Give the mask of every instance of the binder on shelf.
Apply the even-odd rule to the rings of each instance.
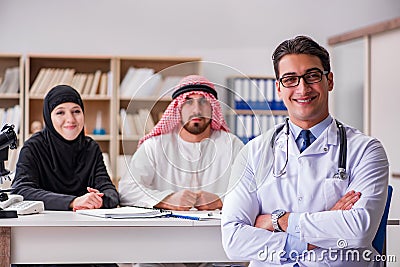
[[[231,105],[234,109],[241,110],[286,110],[286,108],[281,100],[278,95],[275,89],[275,79],[271,78],[254,78],[237,77],[233,78],[228,78],[228,86],[232,91],[232,96]]]
[[[274,102],[275,106],[274,109],[277,110],[286,110],[286,108],[282,99],[280,99],[280,98],[277,91],[275,87],[275,83],[273,83],[274,97]]]
[[[249,103],[250,109],[259,109],[258,96],[258,90],[257,81],[254,79],[250,79],[249,81],[248,79],[249,85],[249,95],[250,95],[249,99]]]
[[[234,92],[232,92],[234,95],[235,107],[233,108],[238,109],[237,104],[238,102],[242,101],[242,79],[238,78],[237,78],[235,79],[233,84],[234,84],[233,88],[229,88]]]
[[[274,97],[274,81],[272,79],[268,79],[264,81],[266,84],[266,99],[270,109],[273,110],[275,108]]]
[[[252,134],[252,138],[253,138],[261,134],[262,132],[261,123],[261,119],[260,115],[255,115],[254,117],[253,115],[253,119],[252,126],[253,124]]]

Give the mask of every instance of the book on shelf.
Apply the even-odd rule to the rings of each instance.
[[[38,90],[39,86],[44,78],[45,74],[45,72],[48,70],[45,68],[41,68],[32,85],[30,89],[30,93],[31,95],[35,95]]]
[[[16,166],[18,159],[20,151],[22,147],[20,146],[15,149],[9,149],[9,152],[8,159],[5,163],[5,168],[10,171],[15,175]]]
[[[107,87],[108,83],[107,79],[108,77],[107,73],[102,73],[101,75],[99,89],[99,95],[103,96],[107,96]]]
[[[133,67],[129,67],[127,72],[122,81],[120,84],[120,96],[123,97],[129,94],[129,86],[130,82],[134,75],[136,69]]]
[[[117,207],[119,208],[105,209],[95,209],[81,210],[77,210],[76,213],[80,214],[104,218],[121,219],[128,219],[149,218],[162,217],[167,216],[171,214],[171,212],[158,209],[145,208],[139,207]]]
[[[153,119],[151,115],[150,110],[146,109],[139,109],[138,111],[138,115],[145,133],[147,134],[148,133],[153,129],[155,125]]]
[[[93,73],[89,73],[88,75],[87,73],[87,77],[85,85],[83,89],[82,95],[89,95],[92,85],[94,77],[94,74]]]
[[[68,68],[63,70],[63,74],[60,81],[60,84],[71,85],[72,83],[73,78],[75,73],[75,69],[72,69]]]
[[[99,85],[101,76],[101,72],[102,71],[98,70],[94,73],[93,81],[90,89],[89,95],[93,96],[97,94],[97,92]]]
[[[119,123],[120,127],[120,131],[123,135],[128,136],[138,135],[141,136],[150,132],[154,128],[155,124],[153,119],[150,113],[150,110],[146,109],[140,109],[135,113],[131,113],[127,112],[125,108],[120,108],[120,119]]]
[[[62,79],[64,71],[63,69],[55,69],[54,74],[51,78],[51,79],[48,85],[46,85],[46,89],[45,93],[46,93],[52,88],[57,85],[61,84]]]
[[[148,68],[138,68],[130,67],[120,85],[120,97],[130,98],[132,97],[136,98],[147,97],[152,96],[158,87],[161,82],[162,78],[160,74],[154,74],[154,69]]]
[[[162,78],[161,74],[157,73],[156,73],[143,82],[143,84],[139,87],[135,93],[135,97],[137,98],[144,97],[149,97],[156,96],[156,93],[162,82]]]
[[[20,118],[21,112],[19,104],[14,106],[6,109],[4,108],[0,108],[0,120],[1,126],[0,130],[5,124],[11,125],[12,123],[14,126],[14,130],[17,134],[18,133],[20,125]]]
[[[137,133],[139,136],[143,136],[146,132],[145,127],[145,121],[142,121],[142,119],[138,113],[134,114],[132,114]]]
[[[87,75],[82,73],[76,73],[73,77],[73,79],[71,83],[71,86],[74,88],[81,94],[83,93],[83,91],[87,77]]]
[[[137,129],[136,128],[136,124],[134,118],[134,114],[127,113],[126,111],[127,110],[123,108],[121,109],[120,110],[120,121],[119,126],[120,124],[120,132],[125,136],[134,136],[138,135]]]
[[[109,88],[108,75],[98,70],[93,73],[76,73],[75,69],[71,68],[60,69],[50,68],[42,68],[39,72],[31,87],[30,92],[31,95],[36,95],[40,96],[45,94],[54,86],[63,84],[72,86],[75,89],[82,95],[92,95],[90,96],[98,95],[102,95],[104,96],[108,94],[107,90],[111,90]]]
[[[3,81],[0,85],[0,93],[18,93],[19,91],[19,67],[12,67],[6,69]]]

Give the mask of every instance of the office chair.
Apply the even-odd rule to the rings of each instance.
[[[387,222],[388,216],[391,200],[393,188],[390,184],[388,187],[388,192],[387,199],[384,212],[378,229],[374,239],[372,243],[373,247],[382,255],[384,250],[385,245],[386,231]]]

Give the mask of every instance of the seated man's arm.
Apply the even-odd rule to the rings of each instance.
[[[195,207],[199,210],[211,210],[222,209],[222,205],[223,205],[222,201],[218,195],[216,194],[205,191],[197,191],[196,193],[197,197],[196,204],[195,202]]]
[[[195,205],[197,198],[197,194],[194,192],[186,189],[184,190],[170,194],[161,201],[155,205],[153,206],[156,208],[174,210],[190,210]]]
[[[123,206],[132,206],[132,205],[148,207],[153,207],[163,199],[174,192],[171,190],[158,190],[153,188],[152,185],[156,176],[156,170],[154,164],[154,159],[155,155],[153,155],[151,147],[152,143],[150,138],[140,146],[133,156],[128,166],[128,169],[125,174],[121,179],[119,183],[120,205]]]

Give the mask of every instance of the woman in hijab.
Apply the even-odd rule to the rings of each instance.
[[[22,195],[25,200],[43,200],[46,210],[69,210],[103,208],[115,208],[119,203],[118,193],[107,172],[99,145],[91,138],[84,135],[84,108],[82,100],[78,92],[68,85],[58,85],[51,89],[44,99],[43,112],[45,127],[42,131],[36,133],[29,139],[25,143],[21,150],[16,169],[16,173],[12,185],[14,194]]]

